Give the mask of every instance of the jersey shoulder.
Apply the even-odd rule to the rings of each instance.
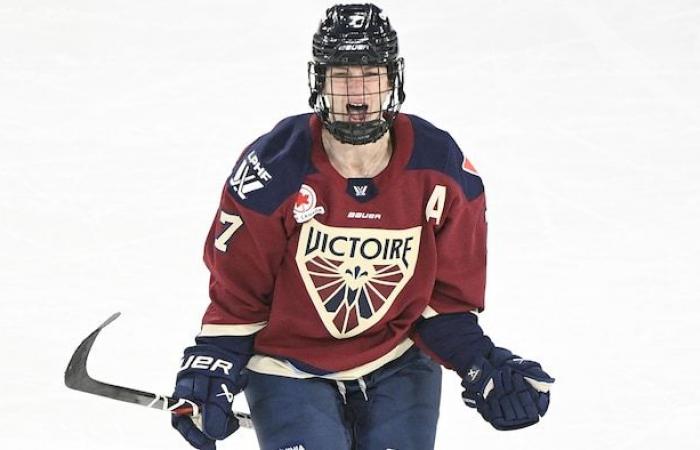
[[[270,215],[291,195],[298,191],[305,176],[314,170],[309,158],[312,146],[312,139],[309,123],[311,113],[287,117],[279,122],[272,130],[256,139],[244,150],[232,171],[227,183],[228,192],[236,202],[261,214]]]
[[[422,170],[435,170],[451,178],[460,185],[465,196],[470,200],[477,198],[483,193],[484,189],[482,180],[473,166],[463,153],[450,134],[434,125],[426,120],[414,115],[407,114],[412,124],[414,139],[414,149],[406,169]]]

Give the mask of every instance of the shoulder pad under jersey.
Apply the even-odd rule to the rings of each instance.
[[[289,196],[298,191],[306,174],[314,170],[310,160],[312,141],[309,125],[310,113],[284,118],[269,132],[261,136],[246,148],[236,164],[228,181],[228,190],[237,202],[259,213],[269,215],[279,207]]]
[[[407,114],[411,121],[414,133],[414,147],[412,155],[406,169],[429,169],[438,171],[454,179],[461,187],[466,197],[470,200],[474,199],[483,193],[484,187],[481,178],[469,161],[463,154],[457,144],[449,133],[436,127],[429,122],[417,116]]]

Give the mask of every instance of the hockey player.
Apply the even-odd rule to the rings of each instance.
[[[245,149],[226,183],[203,255],[210,272],[210,303],[194,346],[186,348],[174,395],[200,404],[202,413],[195,423],[188,417],[173,417],[173,426],[197,449],[215,449],[215,441],[226,438],[239,427],[230,410],[234,396],[244,390],[262,450],[433,449],[441,389],[441,365],[455,371],[462,381],[464,402],[500,431],[532,426],[548,410],[550,377],[536,362],[525,360],[491,342],[479,325],[475,313],[483,310],[486,262],[485,203],[482,180],[448,133],[415,116],[398,112],[404,97],[403,59],[398,56],[397,34],[376,5],[335,5],[329,9],[313,39],[313,60],[309,64],[310,104],[315,113],[288,117]]]

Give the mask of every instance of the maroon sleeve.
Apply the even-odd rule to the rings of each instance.
[[[429,307],[424,316],[431,317],[436,314],[443,314],[467,312],[475,310],[483,311],[486,273],[486,243],[487,227],[485,215],[485,197],[483,191],[476,198],[468,199],[459,188],[455,190],[443,225],[436,236],[438,266],[433,293]]]
[[[204,258],[205,263],[211,273],[209,291],[211,302],[203,318],[202,332],[199,336],[241,336],[250,335],[260,330],[267,324],[274,281],[285,251],[287,240],[282,217],[277,210],[268,215],[257,212],[237,202],[228,189],[224,188],[221,198],[220,206],[209,232],[205,245]]]
[[[423,313],[424,320],[418,322],[412,333],[412,338],[418,347],[444,366],[458,371],[463,370],[474,355],[486,353],[493,345],[478,325],[476,316],[469,312],[484,310],[484,302],[486,267],[486,245],[487,225],[485,215],[485,199],[483,191],[478,195],[470,200],[460,192],[452,201],[449,207],[446,220],[436,236],[438,266],[434,288],[428,308]]]

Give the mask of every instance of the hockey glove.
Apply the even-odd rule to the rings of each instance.
[[[198,405],[200,414],[194,417],[172,416],[172,424],[193,447],[202,450],[216,450],[215,440],[220,440],[227,437],[239,428],[238,420],[234,416],[231,409],[234,396],[246,386],[246,376],[240,372],[247,362],[248,357],[226,351],[216,345],[200,344],[185,349],[181,369],[177,376],[174,397],[190,400]]]
[[[465,404],[476,409],[493,427],[499,430],[512,430],[526,427],[537,423],[540,417],[545,415],[549,405],[549,387],[555,381],[536,362],[523,359],[503,348],[495,347],[490,353],[488,358],[480,357],[473,363],[463,378],[462,385],[465,389],[462,395]]]

